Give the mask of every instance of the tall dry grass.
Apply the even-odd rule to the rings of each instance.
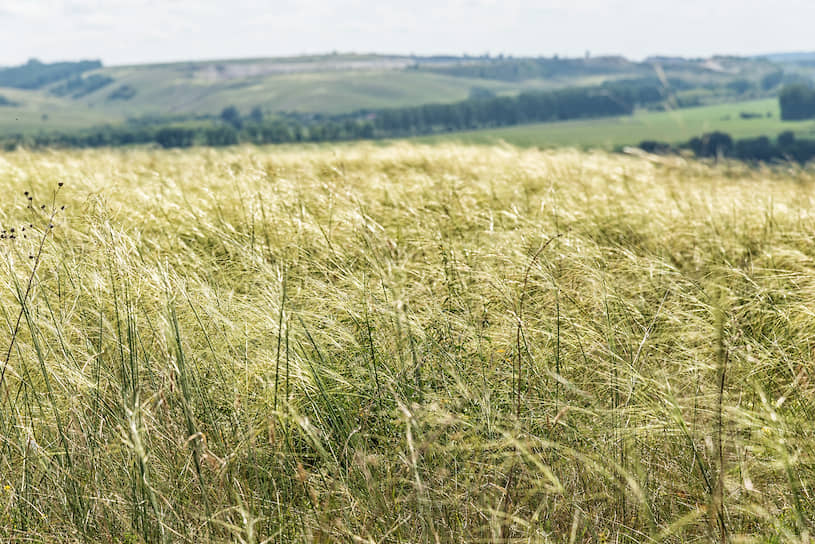
[[[0,185],[3,189],[0,291],[4,375],[0,395],[0,540],[14,542],[567,542],[810,541],[813,513],[813,349],[815,345],[815,176],[809,172],[571,152],[399,144],[382,148],[363,145],[333,150],[267,149],[10,153],[0,156]]]

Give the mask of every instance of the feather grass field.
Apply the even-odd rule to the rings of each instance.
[[[392,145],[337,148],[237,148],[228,150],[17,152],[0,155],[2,300],[0,412],[0,540],[7,542],[809,542],[815,513],[815,429],[812,424],[815,395],[815,173],[795,167],[752,168],[736,163],[706,164],[678,159],[493,147]]]

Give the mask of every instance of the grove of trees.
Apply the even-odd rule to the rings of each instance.
[[[779,102],[781,110],[781,118],[784,120],[801,120],[815,118],[815,90],[808,85],[804,84],[794,84],[785,86],[779,93]]]
[[[703,158],[721,158],[725,157],[754,162],[793,161],[804,163],[815,159],[815,139],[807,139],[797,138],[791,130],[780,133],[774,141],[767,136],[762,136],[750,138],[734,139],[729,134],[716,131],[693,138],[677,147],[668,143],[650,140],[641,142],[639,146],[643,150],[654,153],[675,153],[682,149],[691,150],[695,156]]]

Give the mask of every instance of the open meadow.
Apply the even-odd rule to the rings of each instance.
[[[780,132],[793,131],[800,137],[809,138],[815,137],[815,124],[811,121],[785,121],[781,119],[778,102],[774,99],[760,99],[692,107],[660,112],[641,110],[631,115],[598,119],[585,119],[523,125],[445,134],[419,138],[421,142],[432,143],[453,141],[468,144],[485,144],[492,145],[505,142],[516,146],[552,148],[562,146],[613,149],[624,146],[635,146],[646,140],[655,140],[675,144],[685,143],[691,138],[715,131],[726,132],[736,138],[750,138],[764,136],[775,138]],[[743,118],[741,114],[747,114],[749,118]]]
[[[317,147],[9,152],[1,155],[0,320],[0,542],[405,542],[810,542],[815,516],[815,260],[815,172],[794,165],[764,168],[570,150],[546,151],[442,143],[435,146],[400,143]]]

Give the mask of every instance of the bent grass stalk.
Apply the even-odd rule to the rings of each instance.
[[[19,331],[24,312],[25,305],[33,287],[34,287],[37,270],[41,261],[46,241],[53,228],[53,222],[58,212],[64,209],[64,205],[61,210],[57,210],[56,205],[57,194],[63,186],[63,182],[59,182],[57,188],[53,194],[50,216],[45,224],[38,244],[35,252],[32,258],[33,262],[23,293],[18,299],[20,307],[14,326],[11,332],[11,336],[5,356],[3,360],[3,366],[0,372],[0,384],[4,387],[7,401],[9,392],[5,383],[5,376]],[[24,193],[30,203],[33,199],[33,197],[28,192]],[[10,267],[10,274],[16,279],[16,273]],[[16,290],[20,296],[19,289]],[[14,233],[14,228],[10,230]]]

